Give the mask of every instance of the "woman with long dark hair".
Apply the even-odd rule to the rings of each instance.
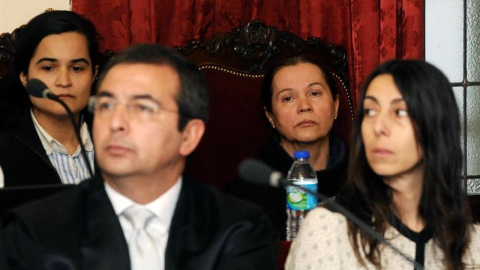
[[[376,231],[402,252],[427,269],[480,269],[480,228],[472,223],[465,192],[461,182],[462,154],[460,143],[460,130],[459,113],[453,92],[447,79],[436,67],[422,61],[408,60],[393,60],[378,67],[367,79],[363,89],[357,119],[355,124],[348,181],[345,188],[335,200]],[[318,207],[309,213],[297,238],[293,244],[286,265],[288,269],[349,269],[353,268],[370,269],[413,269],[413,264],[329,207]]]

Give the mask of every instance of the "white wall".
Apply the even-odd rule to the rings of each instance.
[[[425,57],[427,61],[435,65],[445,73],[451,82],[461,82],[463,79],[463,33],[464,29],[463,20],[463,9],[464,1],[454,0],[425,0]]]
[[[51,8],[55,10],[71,10],[71,5],[70,0],[0,0],[0,33],[9,32],[13,31],[17,27],[27,23],[30,19],[39,14],[45,11],[46,9]]]

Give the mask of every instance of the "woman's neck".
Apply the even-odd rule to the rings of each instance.
[[[310,151],[310,159],[309,157],[310,162],[316,171],[322,170],[326,169],[328,164],[330,147],[329,142],[329,138],[328,136],[323,139],[318,141],[306,143],[300,142],[294,142],[288,141],[282,138],[280,143],[284,149],[290,156],[294,157],[294,151]]]
[[[422,231],[425,227],[425,220],[421,217],[419,212],[418,207],[420,200],[420,195],[414,194],[407,194],[396,192],[395,191],[393,196],[394,206],[394,211],[397,212],[399,218],[403,224],[413,231],[418,232]]]
[[[393,206],[394,210],[403,224],[413,231],[418,232],[422,231],[425,228],[426,224],[425,220],[421,216],[419,212],[419,206],[423,189],[423,165],[419,164],[409,172],[398,176],[384,178],[385,183],[391,187],[392,191]]]
[[[47,133],[62,144],[70,155],[74,153],[78,147],[78,142],[76,138],[75,131],[68,116],[64,117],[53,117],[45,114],[39,113],[34,110],[33,113],[37,122],[38,122]],[[79,116],[77,114],[76,118],[78,123]]]

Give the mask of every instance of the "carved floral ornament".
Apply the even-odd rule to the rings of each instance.
[[[188,55],[196,50],[203,49],[212,54],[218,54],[224,49],[232,50],[237,55],[242,58],[250,64],[250,71],[254,72],[264,70],[264,65],[273,57],[285,53],[299,53],[306,52],[312,48],[317,50],[322,49],[332,59],[332,63],[338,70],[344,70],[347,66],[347,56],[344,48],[325,42],[318,38],[310,37],[305,40],[296,35],[286,31],[279,31],[275,27],[267,26],[258,19],[249,23],[245,27],[240,27],[231,32],[218,34],[209,40],[204,42],[197,40],[192,40],[185,48],[175,47],[175,49],[183,54]]]

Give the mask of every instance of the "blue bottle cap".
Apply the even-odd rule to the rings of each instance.
[[[310,156],[310,155],[309,151],[294,151],[294,157],[295,159],[302,158],[309,158]]]

